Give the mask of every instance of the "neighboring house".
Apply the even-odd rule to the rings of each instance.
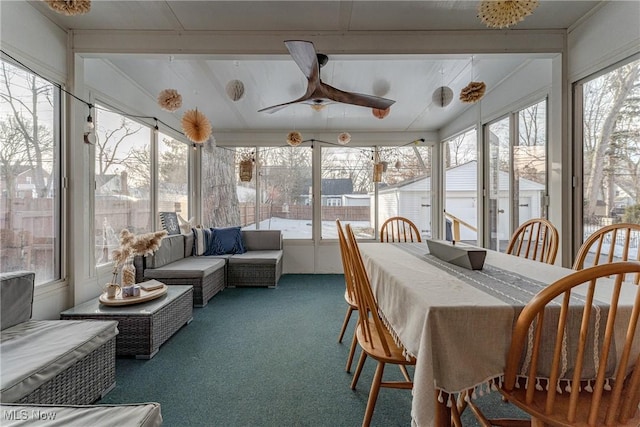
[[[349,178],[327,178],[321,180],[321,206],[341,206],[345,205],[344,195],[353,195],[353,181]],[[310,205],[311,198],[309,194],[299,196],[298,200],[304,205]],[[310,180],[307,187],[311,188],[311,182]],[[351,206],[357,206],[360,204],[354,204]],[[366,195],[362,195],[364,196],[369,197]]]
[[[431,231],[431,176],[423,176],[378,189],[379,211],[379,223],[389,217],[399,215],[410,219],[415,223],[423,235],[429,235]],[[477,225],[477,161],[473,161],[448,169],[445,173],[445,186],[446,190],[445,201],[446,211],[458,218],[472,225]],[[541,204],[546,186],[521,177],[519,186],[520,194],[520,221],[542,215]],[[509,218],[508,187],[509,174],[505,172],[500,172],[498,182],[498,204],[499,212],[497,233],[500,240],[508,239],[511,234],[508,221],[502,220]],[[461,227],[461,240],[473,240],[477,238],[476,233],[465,227]],[[374,196],[370,194],[372,202]]]
[[[13,198],[36,198],[38,194],[34,180],[34,171],[32,167],[26,165],[13,167],[13,174],[15,174],[15,184]],[[7,183],[3,178],[0,182],[0,193],[6,195],[9,190],[7,187]],[[42,175],[46,185],[49,183],[50,175],[46,170],[42,169]]]

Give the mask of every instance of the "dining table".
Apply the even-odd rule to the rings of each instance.
[[[451,422],[451,407],[462,393],[475,397],[494,391],[500,386],[514,323],[519,313],[535,294],[555,281],[575,271],[487,249],[483,269],[471,270],[442,260],[432,255],[426,243],[395,243],[363,242],[358,244],[365,267],[384,322],[394,337],[404,348],[407,357],[412,356],[416,358],[413,382],[411,415],[413,426],[449,426]],[[635,286],[629,284],[622,289],[620,316],[621,323],[630,312],[635,296]],[[610,301],[610,286],[597,287],[595,297],[601,301]],[[625,327],[615,328],[616,343],[624,342]],[[633,351],[637,355],[640,350],[637,345]]]

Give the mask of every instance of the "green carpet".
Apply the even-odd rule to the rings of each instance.
[[[160,402],[165,426],[361,426],[375,364],[374,360],[368,360],[355,392],[349,387],[352,376],[344,370],[355,321],[353,317],[343,344],[337,344],[337,336],[346,311],[344,299],[344,279],[342,275],[283,275],[276,289],[252,288],[229,288],[212,298],[205,308],[194,308],[193,321],[179,331],[163,345],[152,360],[117,358],[116,388],[98,403]],[[371,426],[411,426],[411,392],[406,390],[381,389]],[[504,406],[497,392],[484,398],[489,409]],[[387,366],[384,379],[402,379],[400,371],[394,366]],[[475,421],[465,413],[465,425],[476,426]]]

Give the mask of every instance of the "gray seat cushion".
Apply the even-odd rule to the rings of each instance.
[[[0,413],[10,415],[3,418],[2,423],[3,427],[13,427],[29,425],[35,425],[45,427],[96,426],[141,427],[158,427],[162,425],[161,407],[159,403],[147,403],[112,405],[48,405],[14,404],[1,403],[0,408]],[[50,417],[38,417],[38,414],[52,415]]]
[[[117,321],[91,321],[45,320],[39,321],[29,320],[2,331],[0,342],[0,361],[2,359],[0,381],[0,399],[4,402],[15,402],[34,391],[43,384],[110,340],[118,334]]]
[[[158,268],[148,268],[144,270],[144,278],[155,279],[160,280],[164,278],[171,279],[182,279],[203,278],[211,274],[220,269],[224,269],[226,263],[223,258],[207,257],[188,257],[170,263]]]
[[[279,250],[256,250],[238,254],[233,254],[229,260],[229,265],[242,264],[258,264],[275,265],[282,259],[283,251]]]
[[[35,272],[18,271],[16,272],[9,272],[0,274],[0,322],[2,330],[9,328],[23,322],[28,321],[31,317],[34,292],[34,286]]]

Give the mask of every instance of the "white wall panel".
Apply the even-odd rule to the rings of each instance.
[[[635,53],[640,52],[640,1],[611,1],[603,2],[603,6],[594,14],[586,19],[568,33],[568,69],[569,81],[574,82],[611,65]]]
[[[1,1],[0,6],[0,42],[3,49],[13,56],[19,56],[19,61],[46,77],[61,82],[65,81],[67,74],[67,33],[41,14],[27,2],[19,1]]]

